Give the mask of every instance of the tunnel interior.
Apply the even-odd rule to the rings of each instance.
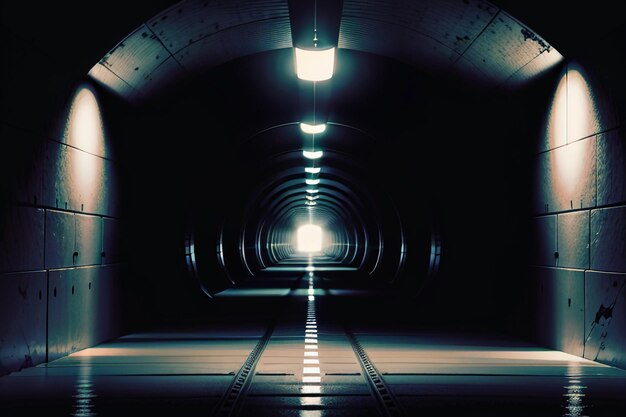
[[[114,415],[121,407],[161,414],[261,415],[259,404],[271,415],[402,415],[445,410],[473,415],[582,415],[592,409],[597,416],[623,414],[626,383],[626,139],[624,135],[626,27],[612,6],[601,4],[587,11],[555,4],[536,14],[537,2],[435,1],[185,1],[129,4],[121,17],[112,6],[87,19],[70,5],[44,6],[36,12],[10,1],[3,5],[2,26],[11,57],[2,85],[2,139],[6,149],[0,153],[0,378],[0,409],[12,415],[45,410],[54,415]],[[61,55],[52,41],[75,40]],[[170,384],[175,387],[160,400],[154,396]],[[500,392],[503,374],[515,377]],[[32,394],[23,389],[33,381],[40,383]],[[596,15],[594,31],[581,32]],[[299,59],[308,52],[314,56],[307,64]],[[334,60],[323,68],[321,55]],[[34,22],[29,33],[20,22]]]
[[[124,146],[127,186],[132,187],[131,216],[136,238],[150,242],[133,249],[142,260],[159,253],[158,271],[168,259],[172,273],[154,273],[151,279],[155,299],[168,298],[168,303],[155,303],[176,315],[190,307],[188,295],[179,295],[180,307],[172,295],[173,281],[180,285],[187,268],[208,295],[250,280],[264,271],[304,271],[309,263],[295,248],[295,234],[300,224],[319,224],[325,231],[323,258],[313,258],[329,275],[359,288],[376,287],[397,290],[417,310],[429,304],[418,296],[433,284],[440,288],[430,290],[432,309],[440,302],[449,306],[434,317],[423,310],[425,320],[454,323],[462,310],[469,323],[491,315],[492,308],[511,318],[516,303],[503,302],[497,292],[506,288],[496,269],[505,266],[505,247],[511,263],[522,262],[528,238],[526,206],[529,172],[526,153],[513,160],[502,157],[517,151],[516,140],[503,140],[501,133],[514,115],[491,116],[487,130],[484,115],[494,113],[505,98],[496,95],[486,101],[481,93],[457,86],[443,87],[428,76],[396,62],[362,53],[338,52],[325,132],[315,135],[304,133],[299,125],[301,109],[312,107],[308,99],[298,101],[303,94],[293,70],[293,52],[285,50],[244,58],[216,69],[186,90],[182,89],[134,117],[138,132]],[[158,211],[146,213],[141,203],[166,192],[167,215]],[[486,270],[466,276],[465,267],[480,259]],[[489,209],[489,200],[513,208],[500,216]],[[309,159],[302,153],[313,146],[324,153],[320,159]],[[190,280],[181,286],[197,294],[196,283]],[[141,261],[137,275],[146,274],[150,267]],[[188,238],[184,258],[180,235]],[[319,174],[306,173],[304,168],[320,168]],[[259,86],[254,73],[267,80]],[[497,315],[486,321],[497,326]],[[494,119],[500,119],[501,128],[494,127]],[[363,114],[375,115],[360,122]],[[133,167],[141,159],[141,171]],[[168,145],[175,137],[177,146]],[[454,114],[455,124],[447,121]]]

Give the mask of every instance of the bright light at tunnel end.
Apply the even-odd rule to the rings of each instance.
[[[323,234],[322,229],[320,226],[312,224],[301,225],[297,230],[297,251],[302,252],[309,252],[307,253],[319,252],[322,250],[322,246]]]

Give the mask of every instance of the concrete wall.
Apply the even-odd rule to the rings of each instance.
[[[88,83],[74,84],[64,99],[66,107],[33,112],[31,123],[23,117],[32,109],[25,107],[4,111],[1,128],[2,148],[0,155],[0,335],[0,375],[51,360],[119,335],[120,287],[122,271],[120,243],[120,213],[118,169],[97,90]],[[60,83],[59,94],[67,92]],[[53,102],[60,102],[59,98],[49,98]],[[12,97],[5,97],[4,105]],[[16,106],[23,104],[16,100]]]
[[[622,79],[625,69],[622,50],[607,51],[584,59],[571,60],[566,63],[553,86],[534,159],[533,209],[530,276],[533,281],[534,300],[537,304],[534,327],[537,340],[544,345],[626,369],[626,249],[626,137],[624,111],[626,84]]]

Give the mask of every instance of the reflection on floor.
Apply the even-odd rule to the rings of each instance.
[[[61,359],[0,378],[0,416],[89,416],[152,415],[193,416],[223,415],[224,395],[233,389],[232,382],[259,341],[273,324],[273,331],[252,371],[235,414],[243,416],[373,416],[388,415],[365,376],[346,333],[347,327],[354,334],[399,404],[403,415],[514,416],[626,416],[626,371],[504,337],[428,331],[412,328],[350,321],[341,313],[342,298],[350,295],[330,288],[317,273],[308,272],[295,277],[266,281],[258,288],[244,288],[225,292],[215,301],[236,308],[238,315],[214,317],[201,324],[132,334]],[[364,303],[360,308],[372,308]]]

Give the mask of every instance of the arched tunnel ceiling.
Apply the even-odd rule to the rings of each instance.
[[[313,1],[257,0],[257,1],[185,0],[176,4],[161,0],[164,7],[148,7],[143,0],[117,8],[125,15],[125,6],[141,19],[120,19],[126,23],[125,37],[98,22],[103,19],[97,12],[88,18],[93,20],[94,41],[77,39],[68,50],[85,50],[73,55],[85,57],[102,44],[108,35],[107,54],[103,48],[83,70],[130,102],[157,96],[167,88],[206,75],[223,74],[224,68],[239,70],[243,63],[249,67],[228,80],[236,83],[236,97],[223,113],[237,113],[230,121],[250,127],[244,133],[241,127],[223,129],[238,129],[241,153],[244,166],[249,159],[257,159],[246,168],[255,174],[255,181],[245,181],[242,191],[259,192],[257,200],[252,200],[251,205],[275,195],[275,201],[265,208],[279,211],[278,201],[286,206],[304,208],[304,174],[301,170],[305,163],[299,148],[308,145],[286,128],[291,143],[275,132],[257,142],[245,140],[251,137],[258,139],[259,132],[300,120],[296,106],[282,107],[267,102],[260,106],[245,93],[245,87],[265,83],[264,96],[292,103],[304,94],[293,72],[294,5],[308,4]],[[513,10],[525,10],[527,13],[511,15],[504,9],[483,0],[343,0],[337,38],[339,65],[346,65],[341,59],[360,54],[359,63],[333,77],[333,106],[327,138],[319,138],[327,153],[322,161],[319,209],[345,213],[369,211],[372,199],[360,191],[360,184],[378,198],[376,174],[383,170],[374,164],[382,148],[373,143],[381,138],[371,126],[387,128],[385,121],[372,120],[389,103],[373,103],[372,100],[355,100],[343,84],[350,80],[354,89],[372,88],[372,84],[382,84],[384,89],[395,89],[394,100],[409,90],[400,81],[392,86],[393,70],[385,78],[369,68],[386,66],[392,60],[438,78],[487,89],[521,83],[558,61],[560,46],[550,47],[533,21],[514,17],[533,17],[537,2],[524,2]],[[282,72],[254,76],[262,55],[266,60],[281,57]],[[92,28],[91,20],[64,25],[68,17],[55,18],[55,26]],[[365,134],[354,139],[339,129],[340,123],[362,129]],[[276,195],[259,188],[256,180],[277,178],[272,184]],[[46,25],[38,21],[33,33],[45,34]],[[419,114],[400,114],[404,120],[419,121]],[[393,136],[382,138],[393,152]],[[265,118],[262,123],[252,123],[244,117]],[[291,170],[301,178],[287,183]],[[365,62],[371,73],[364,77],[361,73]],[[590,31],[602,23],[585,22]],[[575,32],[569,47],[581,37]],[[414,95],[407,98],[418,101],[423,95]],[[390,110],[396,117],[401,105]],[[559,10],[551,12],[556,23]],[[72,30],[72,37],[86,31]],[[282,90],[272,91],[280,82]],[[262,167],[262,173],[249,168]],[[317,0],[318,5],[332,0]],[[107,9],[117,7],[107,2]],[[210,93],[206,88],[197,94]],[[372,167],[371,175],[364,175]]]
[[[343,3],[338,42],[338,48],[377,54],[412,65],[423,71],[462,79],[469,84],[485,87],[522,83],[558,62],[562,56],[536,33],[493,4],[480,0],[404,0],[392,2],[378,1],[347,0]],[[93,78],[129,100],[136,101],[152,96],[168,86],[231,60],[253,54],[293,47],[288,0],[231,1],[223,2],[184,0],[158,14],[141,25],[109,51],[89,72]]]
[[[195,1],[191,0],[181,2],[153,17],[135,30],[105,55],[90,72],[91,76],[124,97],[132,99],[147,95],[190,74],[197,73],[230,60],[252,54],[291,46],[289,14],[286,1],[267,1],[247,2],[243,1],[221,2]]]

